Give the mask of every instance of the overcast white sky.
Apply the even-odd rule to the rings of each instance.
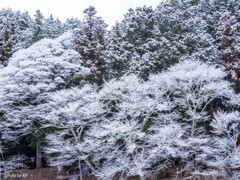
[[[45,17],[48,17],[51,13],[55,17],[59,17],[63,22],[68,18],[74,17],[83,20],[83,10],[92,5],[96,8],[97,12],[97,16],[101,16],[110,27],[115,24],[116,20],[121,21],[129,8],[134,8],[145,5],[150,6],[154,8],[159,4],[160,4],[161,0],[0,0],[0,9],[5,8],[11,8],[14,10],[27,10],[32,16],[38,8],[41,10]]]

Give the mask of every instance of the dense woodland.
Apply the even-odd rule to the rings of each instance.
[[[44,17],[39,9],[32,18],[27,12],[15,12],[10,9],[1,9],[0,14],[0,149],[1,156],[0,167],[2,176],[17,169],[26,168],[40,168],[48,166],[58,167],[59,170],[65,169],[76,174],[76,178],[82,179],[82,173],[87,170],[102,180],[117,178],[122,179],[137,176],[143,180],[152,175],[156,180],[168,175],[168,169],[175,168],[175,179],[198,179],[199,177],[221,179],[240,179],[240,44],[240,0],[167,0],[155,8],[145,6],[128,10],[122,22],[117,22],[109,31],[103,19],[97,16],[97,10],[91,6],[84,10],[84,19],[80,20],[72,18],[62,22],[52,16]],[[32,159],[36,165],[32,166]]]

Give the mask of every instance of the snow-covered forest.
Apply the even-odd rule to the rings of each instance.
[[[83,170],[93,174],[100,180],[123,179],[134,177],[142,179],[160,179],[168,174],[170,168],[175,170],[174,179],[240,179],[240,28],[240,0],[167,0],[155,8],[145,6],[128,10],[122,22],[117,22],[110,30],[102,18],[97,16],[97,10],[91,6],[84,10],[84,19],[80,20],[72,18],[62,22],[53,16],[44,17],[39,9],[33,17],[26,12],[3,9],[0,12],[0,170],[1,176],[17,169],[28,168],[58,167],[59,171],[66,169],[76,174],[76,178],[83,179]]]

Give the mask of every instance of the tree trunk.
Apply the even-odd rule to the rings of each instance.
[[[191,133],[191,137],[195,136],[194,135],[196,123],[194,119],[192,123]]]
[[[42,168],[42,156],[41,147],[38,140],[37,139],[36,148],[36,169]]]
[[[237,147],[237,140],[235,140],[234,143],[234,155],[236,153]]]
[[[79,163],[78,161],[79,171],[80,180],[83,180],[82,174],[81,161],[80,156],[78,159]]]

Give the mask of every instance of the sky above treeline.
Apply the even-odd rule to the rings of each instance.
[[[34,14],[37,9],[40,9],[46,18],[51,14],[55,17],[57,17],[63,21],[69,18],[73,17],[82,20],[84,15],[82,11],[91,5],[95,7],[97,11],[97,16],[101,16],[109,26],[113,26],[117,20],[119,22],[124,18],[124,14],[126,14],[128,9],[131,8],[135,9],[136,7],[140,7],[145,5],[147,6],[151,6],[154,8],[159,5],[162,0],[0,0],[0,9],[5,8],[12,8],[14,11],[19,10],[24,11],[24,10],[28,11],[31,16]]]

